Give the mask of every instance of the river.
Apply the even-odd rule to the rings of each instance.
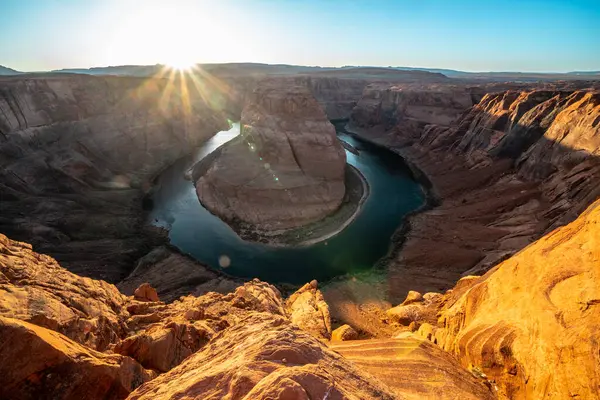
[[[359,151],[358,156],[346,150],[347,162],[360,170],[369,183],[370,193],[358,216],[339,234],[327,240],[307,247],[287,248],[278,248],[242,240],[230,227],[204,208],[198,200],[193,183],[185,178],[186,171],[199,160],[239,134],[239,124],[234,124],[231,130],[220,132],[195,151],[193,155],[180,159],[157,178],[152,197],[152,209],[148,218],[151,223],[168,229],[171,244],[205,264],[217,269],[225,265],[224,272],[244,278],[257,278],[274,283],[302,284],[314,279],[324,282],[340,275],[361,273],[370,269],[388,250],[392,236],[406,214],[420,207],[424,201],[424,193],[401,158],[390,151],[359,140],[343,132],[338,132],[338,138],[352,145]]]

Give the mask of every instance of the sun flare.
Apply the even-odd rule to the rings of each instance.
[[[196,63],[184,57],[175,57],[170,60],[167,60],[166,64],[169,68],[182,72],[188,71],[192,70]]]

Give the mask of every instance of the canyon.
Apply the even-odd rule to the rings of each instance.
[[[292,82],[278,80],[271,82],[259,82],[257,87],[247,99],[241,117],[241,134],[239,138],[226,144],[194,167],[193,175],[199,199],[205,207],[226,221],[239,221],[259,229],[268,230],[289,229],[321,219],[339,207],[345,195],[344,179],[346,160],[343,148],[336,136],[335,129],[307,88],[303,86],[294,86]]]
[[[600,196],[600,89],[595,82],[467,82],[428,72],[389,74],[376,70],[324,71],[267,77],[237,68],[212,71],[196,88],[182,77],[176,79],[70,75],[1,77],[0,84],[0,210],[0,310],[1,398],[109,398],[348,398],[352,399],[433,398],[598,398],[600,379],[598,375],[598,292]],[[426,192],[427,204],[400,223],[387,255],[375,267],[382,279],[357,276],[291,287],[254,280],[247,282],[203,265],[169,245],[164,230],[146,224],[144,207],[160,172],[238,118],[248,135],[221,148],[195,167],[193,176],[201,203],[225,220],[238,218],[257,226],[291,227],[317,220],[336,209],[344,195],[345,156],[330,120],[343,120],[347,133],[400,154]],[[261,159],[248,158],[249,146],[272,146],[281,157],[267,160],[282,183],[292,182],[300,200],[286,205],[272,176],[258,181],[269,196],[245,191],[248,180],[266,173]],[[313,187],[314,178],[328,185],[322,193]],[[241,193],[229,180],[240,179]]]

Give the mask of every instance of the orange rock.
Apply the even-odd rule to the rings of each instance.
[[[172,322],[165,325],[155,325],[145,330],[139,334],[128,337],[115,346],[114,351],[120,354],[129,356],[141,363],[144,367],[165,372],[179,364],[187,357],[195,352],[207,343],[215,333],[207,326],[200,323],[194,324]]]
[[[460,366],[456,359],[450,354],[424,339],[408,332],[404,332],[393,339],[356,340],[344,342],[331,343],[331,348],[355,364],[362,371],[368,372],[382,381],[395,391],[399,397],[417,400],[425,399],[448,400],[490,400],[496,397],[483,379],[476,377],[466,369]]]
[[[134,292],[134,298],[139,301],[158,302],[159,298],[155,288],[153,288],[149,283],[142,283]]]
[[[125,335],[126,331],[125,321],[129,314],[124,307],[127,300],[114,286],[103,281],[80,277],[64,269],[51,257],[33,252],[30,244],[13,241],[0,233],[0,316],[14,318],[33,323],[59,332],[78,342],[101,351]]]
[[[600,334],[600,262],[600,201],[596,201],[575,221],[550,233],[511,258],[500,264],[481,278],[447,294],[437,328],[430,329],[432,339],[457,356],[464,366],[478,369],[490,379],[495,381],[501,398],[576,398],[600,399],[600,355],[595,338]]]
[[[350,325],[346,324],[334,330],[331,335],[331,341],[345,341],[354,340],[358,339],[358,333]]]
[[[363,373],[351,363],[327,348],[323,343],[289,323],[284,317],[260,313],[255,313],[234,326],[217,335],[205,348],[190,357],[177,367],[140,387],[130,395],[129,399],[185,398],[212,399],[230,398],[235,399],[342,399],[400,399],[385,385],[370,375]]]
[[[315,279],[302,287],[288,298],[285,305],[287,313],[294,324],[318,338],[328,340],[331,338],[331,320],[328,306],[324,299],[322,294],[317,288],[318,284]]]
[[[150,380],[156,376],[152,371],[148,371],[131,358],[118,355],[108,355],[88,349],[57,332],[16,319],[0,317],[0,381],[0,399],[36,399],[41,398],[64,399],[123,399],[139,385]]]

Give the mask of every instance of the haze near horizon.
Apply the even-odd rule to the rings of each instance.
[[[3,0],[0,18],[0,64],[22,71],[41,71],[65,68],[86,68],[95,66],[165,64],[181,68],[196,63],[249,62],[328,66],[358,65],[375,66],[400,66],[481,71],[562,72],[600,70],[600,55],[597,40],[600,36],[600,3],[586,0],[562,1],[483,1],[463,0],[452,2],[435,0],[415,1],[304,1],[300,2],[257,0],[197,1],[183,0],[161,1],[105,0],[41,0],[37,1]]]

